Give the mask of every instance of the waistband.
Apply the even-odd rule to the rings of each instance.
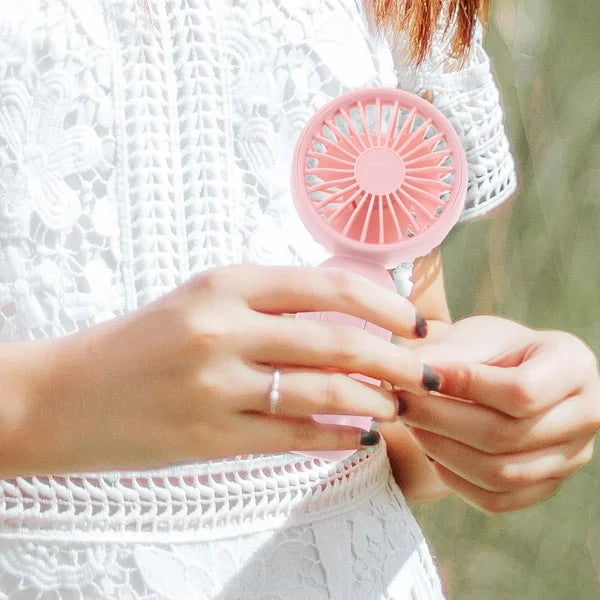
[[[0,538],[57,538],[68,537],[69,541],[113,540],[118,541],[152,539],[202,540],[221,539],[320,520],[345,511],[373,496],[387,483],[390,471],[384,437],[376,447],[361,449],[343,461],[333,462],[292,454],[253,455],[238,458],[174,465],[154,470],[70,474],[63,476],[0,478]]]

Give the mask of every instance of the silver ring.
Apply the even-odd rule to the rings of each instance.
[[[271,385],[269,391],[270,409],[270,413],[275,413],[277,405],[280,399],[279,384],[280,382],[281,370],[275,368],[272,373],[272,380]]]

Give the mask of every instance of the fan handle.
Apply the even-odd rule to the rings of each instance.
[[[324,267],[348,270],[363,276],[368,279],[395,291],[395,287],[391,277],[384,267],[378,264],[343,255],[337,255],[328,259],[319,266]],[[317,320],[358,327],[387,341],[391,340],[392,332],[359,318],[344,313],[334,312],[308,312],[306,313],[297,313],[296,318],[307,320]],[[364,430],[369,430],[373,418],[368,416],[319,414],[312,416],[314,420],[321,423],[352,426]],[[343,460],[354,453],[356,449],[336,451],[293,451],[293,453],[334,461]],[[377,386],[381,385],[381,381],[362,374],[350,374],[352,378]]]

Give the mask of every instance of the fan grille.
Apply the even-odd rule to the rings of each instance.
[[[313,209],[328,226],[346,238],[366,244],[388,245],[405,241],[429,228],[445,210],[452,196],[456,168],[454,156],[443,131],[438,130],[433,119],[420,111],[418,107],[407,108],[399,102],[378,98],[359,100],[340,108],[321,122],[313,132],[305,155],[304,176],[307,190]]]

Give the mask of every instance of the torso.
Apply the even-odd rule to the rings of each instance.
[[[370,32],[359,0],[150,0],[151,19],[144,13],[142,0],[3,0],[0,10],[0,341],[61,337],[145,305],[205,268],[240,262],[267,264],[317,264],[326,256],[297,218],[288,189],[288,171],[297,135],[316,109],[340,93],[368,86],[397,86],[398,78],[389,45]],[[363,451],[336,466],[290,454],[169,467],[157,472],[86,474],[0,480],[0,596],[19,590],[41,599],[45,593],[90,598],[197,598],[201,589],[207,598],[237,598],[243,580],[247,598],[286,597],[293,582],[303,598],[366,598],[368,588],[382,598],[441,598],[441,587],[421,534],[391,477],[384,445],[373,455]],[[501,167],[513,177],[504,154],[491,155],[489,140],[499,139],[507,147],[497,111],[486,130],[485,172],[497,177],[500,195],[487,185],[485,195],[498,203],[513,184],[495,176]],[[475,161],[479,155],[472,125],[479,99],[453,106],[453,84],[440,83],[440,102],[448,105]],[[249,530],[235,538],[211,532],[224,506],[230,516],[243,513]],[[271,522],[269,510],[283,521],[290,504],[302,514],[304,492],[319,516],[295,523]],[[486,102],[497,106],[497,97],[489,91],[488,66],[475,64],[474,76]],[[415,90],[429,82],[404,73],[401,84]],[[322,518],[330,502],[335,507],[336,517]],[[236,512],[252,501],[257,511]],[[166,576],[173,586],[160,587]]]
[[[290,197],[288,182],[293,148],[299,132],[318,107],[339,94],[360,87],[397,85],[389,47],[369,32],[358,0],[253,1],[249,0],[173,0],[151,3],[150,17],[145,13],[143,0],[27,1],[0,13],[0,241],[0,340],[57,337],[145,305],[205,268],[233,263],[286,264],[316,264],[327,256],[300,224]]]

